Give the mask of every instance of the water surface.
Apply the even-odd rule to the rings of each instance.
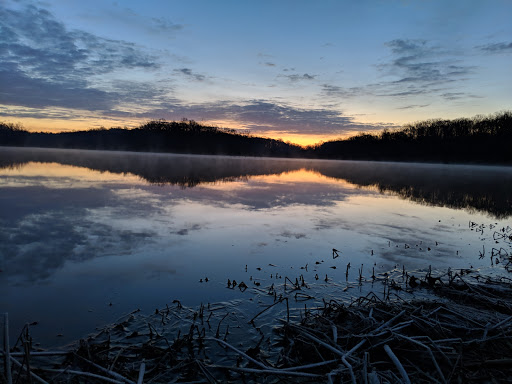
[[[227,279],[243,281],[253,288],[255,281],[265,287],[278,278],[304,276],[306,281],[319,284],[333,296],[344,283],[358,281],[358,269],[362,267],[364,279],[369,280],[371,275],[404,268],[412,270],[459,268],[479,268],[489,273],[505,273],[505,252],[510,253],[509,237],[501,238],[502,258],[490,258],[497,233],[511,234],[512,196],[512,168],[504,167],[218,157],[66,150],[0,148],[0,312],[9,312],[12,334],[16,334],[26,322],[39,322],[34,328],[35,338],[48,345],[71,341],[135,308],[150,312],[176,299],[187,305],[247,298],[250,292],[226,289]],[[332,248],[339,250],[340,257],[333,259]],[[352,265],[346,280],[346,265]]]

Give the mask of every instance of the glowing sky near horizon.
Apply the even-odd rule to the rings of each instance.
[[[423,119],[468,117],[511,109],[512,93],[512,2],[506,0],[404,1],[221,1],[194,0],[180,1],[77,1],[71,0],[21,1],[1,0],[0,5],[0,121],[21,123],[26,129],[52,131],[118,126],[132,127],[151,119],[179,120],[185,118],[226,127],[249,130],[255,134],[307,144],[364,131],[377,130]]]

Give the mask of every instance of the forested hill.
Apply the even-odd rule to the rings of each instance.
[[[239,133],[235,130],[206,126],[190,121],[170,122],[162,120],[148,122],[135,129],[112,128],[60,133],[29,132],[14,124],[8,123],[0,123],[0,145],[15,146],[114,150],[245,156],[300,157],[333,159],[405,161],[429,162],[512,164],[512,112],[508,111],[491,115],[449,120],[436,119],[409,124],[399,129],[391,131],[387,130],[374,134],[363,133],[346,139],[326,142],[305,148],[278,140],[263,138]]]
[[[423,121],[406,125],[400,129],[392,131],[385,130],[377,134],[361,134],[344,140],[330,141],[312,147],[310,151],[316,157],[334,159],[409,161],[431,162],[468,163],[485,163],[512,164],[512,111],[508,111],[486,116],[479,116],[472,118],[463,118],[451,120],[443,120],[439,119]]]
[[[0,145],[38,147],[133,151],[148,152],[162,152],[243,156],[263,156],[300,157],[304,151],[301,147],[278,140],[255,137],[238,133],[234,130],[202,125],[192,120],[188,121],[172,122],[159,120],[149,122],[134,129],[117,128],[57,133],[29,132],[13,124],[0,123]]]

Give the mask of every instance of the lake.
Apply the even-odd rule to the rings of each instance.
[[[506,262],[510,251],[512,204],[512,167],[420,164],[225,157],[45,149],[0,148],[0,312],[9,312],[12,338],[16,338],[25,323],[38,322],[31,330],[35,339],[49,346],[71,342],[137,308],[148,313],[176,299],[187,306],[247,299],[251,290],[301,275],[317,290],[333,297],[345,294],[360,295],[359,276],[368,281],[372,275],[407,271],[445,271],[449,268],[475,268],[486,274],[507,274]],[[228,279],[246,282],[248,291],[227,288]]]

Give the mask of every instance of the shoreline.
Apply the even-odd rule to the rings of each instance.
[[[411,382],[457,382],[458,376],[466,382],[483,382],[482,373],[499,381],[512,373],[512,364],[507,364],[512,353],[512,296],[512,279],[507,277],[493,278],[479,275],[476,271],[462,270],[433,277],[428,271],[420,278],[414,278],[404,271],[403,279],[378,278],[382,288],[348,302],[323,301],[323,305],[312,305],[312,298],[300,281],[273,288],[284,292],[280,296],[268,294],[272,287],[265,287],[267,298],[260,297],[262,289],[253,290],[250,300],[254,310],[252,314],[245,313],[241,302],[202,305],[198,308],[186,308],[178,300],[150,314],[134,311],[93,335],[69,345],[65,355],[48,356],[49,351],[39,351],[34,348],[28,332],[25,337],[24,348],[14,349],[12,358],[20,362],[29,360],[31,371],[43,379],[57,382],[88,373],[108,377],[119,382],[135,382],[140,376],[140,367],[144,365],[144,380],[158,382],[171,380],[208,382],[219,381],[275,382],[278,378],[298,380],[302,382],[333,381],[364,382],[407,381],[404,372]],[[101,382],[105,380],[89,376],[88,382]],[[409,300],[402,292],[412,293]],[[286,305],[294,299],[294,307]]]
[[[149,150],[111,149],[99,148],[75,147],[46,146],[8,145],[0,144],[0,148],[17,149],[55,150],[70,151],[82,151],[115,153],[163,155],[207,157],[219,157],[247,159],[269,159],[284,160],[323,161],[367,162],[398,164],[439,165],[470,166],[495,167],[512,167],[512,161],[456,161],[437,159],[400,158],[388,157],[379,158],[374,156],[362,157],[331,157],[309,156],[278,156],[274,154],[263,154],[259,155],[251,154],[208,153],[194,152],[151,151]]]

